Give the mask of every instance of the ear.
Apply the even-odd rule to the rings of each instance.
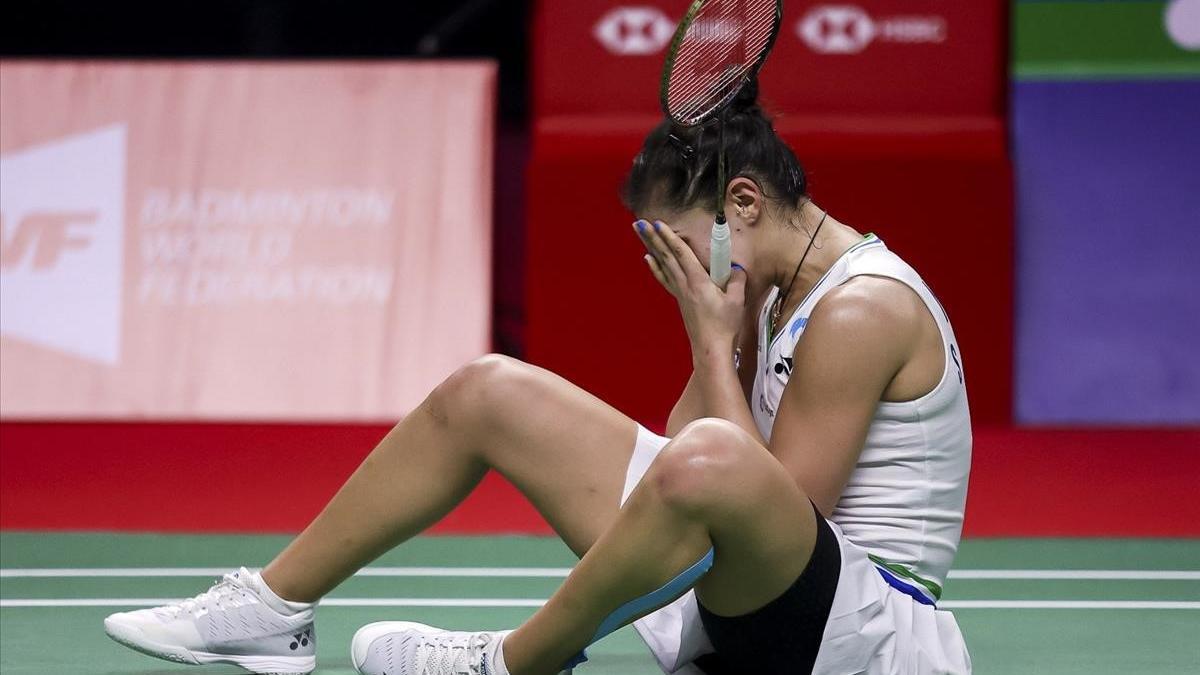
[[[736,176],[728,183],[726,195],[726,212],[727,218],[747,226],[753,226],[758,222],[764,207],[764,197],[760,188],[752,179],[744,176]]]

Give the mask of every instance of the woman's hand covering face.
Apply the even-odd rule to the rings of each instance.
[[[677,300],[694,351],[718,349],[731,353],[744,319],[746,272],[736,264],[724,292],[714,283],[692,249],[670,227],[658,220],[652,224],[640,219],[633,227],[647,249],[646,262],[658,282]]]

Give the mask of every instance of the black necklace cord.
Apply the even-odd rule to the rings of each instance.
[[[778,296],[774,307],[772,311],[770,331],[769,339],[773,339],[776,328],[784,305],[789,296],[799,272],[813,246],[822,226],[827,218],[828,212],[824,211],[822,217],[802,255],[801,259],[796,268],[786,289],[782,295]]]

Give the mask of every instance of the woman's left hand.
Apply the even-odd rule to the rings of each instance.
[[[746,273],[740,266],[734,266],[724,291],[711,280],[709,273],[701,264],[693,250],[665,224],[659,221],[652,224],[639,220],[633,226],[649,252],[645,259],[656,279],[678,302],[695,356],[711,352],[731,354],[744,318]]]

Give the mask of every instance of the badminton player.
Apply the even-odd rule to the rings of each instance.
[[[968,673],[969,657],[955,618],[935,607],[960,539],[972,439],[960,356],[948,318],[920,277],[876,236],[859,233],[810,200],[802,167],[757,104],[753,83],[740,93],[724,120],[728,179],[724,194],[736,266],[725,290],[712,283],[705,267],[715,204],[717,134],[663,122],[648,135],[624,189],[651,274],[676,298],[691,344],[694,371],[670,416],[666,437],[657,436],[589,394],[545,370],[493,355],[464,366],[439,386],[382,440],[313,522],[263,570],[232,572],[206,592],[174,605],[111,615],[104,623],[109,636],[141,652],[185,663],[235,663],[255,672],[307,673],[315,668],[314,614],[318,600],[377,556],[422,532],[466,497],[490,468],[500,472],[527,496],[582,561],[543,607],[513,632],[452,632],[408,622],[381,622],[360,629],[351,645],[355,668],[371,675],[479,674],[551,675],[573,661],[604,628],[632,620],[667,673]],[[591,358],[608,358],[601,345],[579,344]]]

